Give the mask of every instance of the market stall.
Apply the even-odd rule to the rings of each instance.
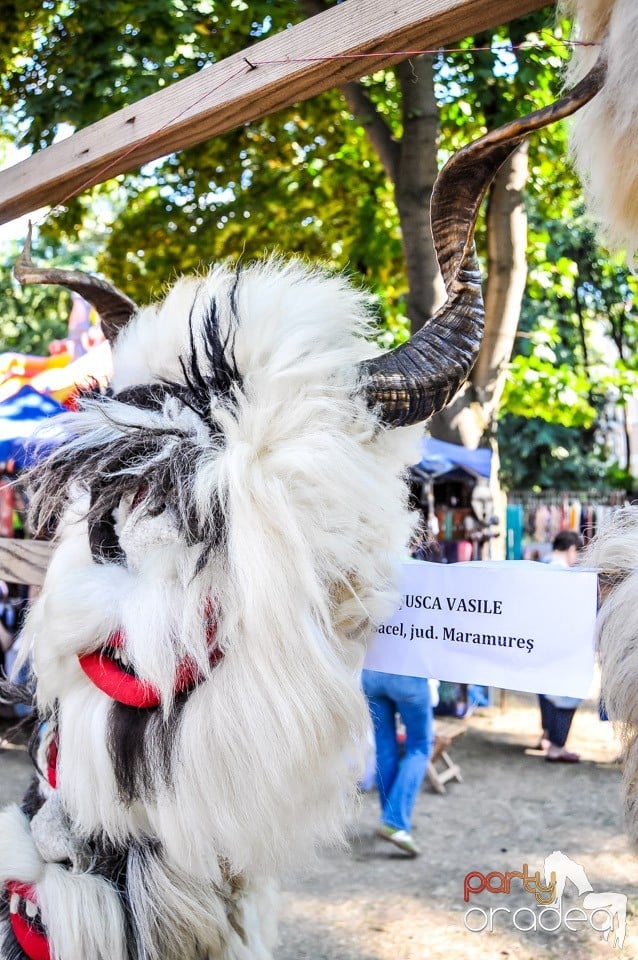
[[[482,546],[496,534],[496,523],[488,485],[492,462],[492,451],[486,448],[474,450],[425,436],[422,441],[422,459],[411,469],[411,487],[414,500],[423,512],[426,529],[438,545],[439,557],[430,558],[453,562],[479,558]]]

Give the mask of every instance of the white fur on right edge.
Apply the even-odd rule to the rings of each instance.
[[[619,582],[605,598],[598,616],[597,643],[602,675],[602,696],[610,720],[621,725],[621,732],[624,743],[624,792],[628,828],[634,840],[638,842],[638,507],[626,507],[617,511],[588,547],[582,558],[583,565],[617,575]]]
[[[626,249],[630,262],[638,247],[638,3],[634,0],[565,0],[565,10],[576,15],[576,40],[601,44],[608,61],[608,71],[605,85],[592,101],[576,114],[570,139],[570,146],[576,168],[583,183],[589,211],[600,227],[602,237],[612,250]],[[568,72],[568,86],[572,86],[592,68],[601,51],[601,46],[576,46]]]

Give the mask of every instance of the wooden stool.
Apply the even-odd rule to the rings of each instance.
[[[440,794],[446,793],[445,784],[451,780],[463,782],[459,765],[451,759],[448,750],[454,740],[465,732],[467,728],[465,722],[461,720],[457,721],[451,719],[447,720],[436,720],[434,727],[435,737],[433,751],[428,765],[427,778],[434,791]]]

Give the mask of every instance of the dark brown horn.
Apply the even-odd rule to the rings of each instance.
[[[467,377],[477,357],[484,327],[484,311],[480,272],[474,244],[474,228],[483,196],[501,165],[529,133],[571,115],[591,99],[602,88],[606,73],[606,62],[602,54],[591,72],[560,100],[527,116],[512,121],[465,147],[450,159],[437,178],[431,199],[431,225],[435,247],[447,294],[446,303],[409,341],[390,352],[359,364],[363,385],[369,405],[379,407],[382,421],[392,427],[417,423],[428,419],[451,400]]]
[[[22,284],[59,284],[79,294],[93,306],[100,316],[102,329],[106,338],[112,343],[137,310],[136,304],[109,282],[77,271],[54,268],[37,268],[31,258],[31,225],[30,223],[24,248],[14,266],[14,276]]]

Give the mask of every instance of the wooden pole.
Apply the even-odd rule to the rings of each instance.
[[[42,585],[52,551],[52,543],[47,541],[13,539],[9,538],[0,538],[0,578],[8,582],[31,585]]]
[[[165,155],[203,141],[380,68],[405,59],[407,50],[435,48],[544,6],[546,0],[349,0],[228,58],[99,121],[59,143],[53,145],[0,173],[0,224],[48,205],[55,205],[85,189]],[[381,54],[363,59],[347,59],[351,54]]]

